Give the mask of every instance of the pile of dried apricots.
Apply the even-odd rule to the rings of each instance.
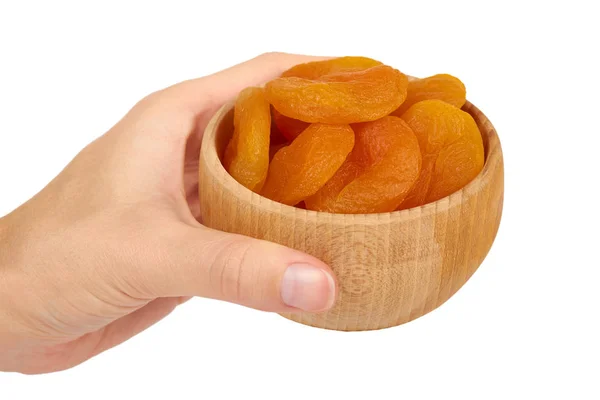
[[[461,109],[466,100],[466,86],[457,78],[446,73],[412,80],[398,70],[367,57],[342,57],[296,65],[262,87],[249,87],[239,93],[234,108],[234,131],[224,155],[224,166],[231,176],[247,188],[274,201],[311,210],[347,214],[389,212],[423,205],[446,197],[469,183],[484,167],[484,149],[481,134],[472,116]]]

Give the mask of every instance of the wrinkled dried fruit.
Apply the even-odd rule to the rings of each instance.
[[[244,186],[253,191],[259,192],[265,182],[269,165],[269,152],[271,129],[270,130],[271,120],[270,107],[265,97],[264,89],[256,87],[250,87],[241,91],[236,100],[234,112],[234,133],[226,149],[224,159],[224,166],[231,176]]]
[[[402,202],[419,176],[421,165],[421,155],[417,138],[408,125],[398,117],[388,116],[378,120],[352,125],[356,135],[355,147],[345,162],[331,179],[314,195],[305,200],[307,209],[312,210],[348,214],[390,212],[395,210]]]
[[[303,132],[288,146],[284,147],[277,152],[271,162],[267,179],[261,194],[269,199],[289,205],[294,205],[317,192],[334,174],[342,164],[354,146],[354,133],[350,125],[338,125],[312,124]]]
[[[381,62],[365,57],[360,57],[349,56],[345,57],[342,57],[300,64],[293,67],[282,73],[281,77],[296,77],[313,80],[318,79],[326,75],[334,73],[358,71],[370,68],[375,66],[382,65]]]
[[[277,111],[290,118],[312,123],[345,124],[372,121],[385,116],[398,108],[405,99],[408,82],[407,77],[397,70],[385,65],[381,65],[364,70],[326,75],[316,80],[293,77],[278,78],[266,83],[265,90],[267,99]]]
[[[309,123],[287,117],[278,112],[275,108],[272,108],[272,117],[273,125],[276,125],[277,129],[283,136],[287,141],[291,142],[310,125]]]
[[[439,74],[411,81],[399,71],[376,60],[364,57],[341,57],[296,65],[265,85],[264,89],[248,88],[240,93],[235,108],[233,136],[225,151],[224,166],[239,183],[264,196],[278,202],[310,210],[349,214],[386,212],[420,206],[443,198],[467,185],[482,170],[484,162],[483,140],[473,117],[460,109],[466,102],[466,86],[457,78],[448,74]]]
[[[422,171],[416,184],[399,209],[403,209],[422,205],[438,200],[455,192],[470,182],[483,169],[484,159],[484,149],[481,134],[476,123],[471,115],[441,100],[426,100],[415,104],[406,111],[402,117],[413,130],[419,141],[423,159]]]
[[[457,78],[448,74],[439,74],[421,79],[416,79],[409,81],[408,86],[406,99],[398,109],[391,114],[401,117],[404,112],[414,104],[423,100],[436,99],[444,101],[459,108],[463,106],[466,101],[466,89],[464,84]]]

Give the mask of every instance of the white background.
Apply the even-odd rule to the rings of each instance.
[[[473,278],[441,308],[407,325],[381,331],[354,333],[326,331],[302,326],[277,316],[211,300],[193,299],[157,325],[124,344],[70,370],[54,374],[34,376],[0,373],[0,399],[253,398],[346,398],[381,399],[461,398],[466,399],[547,398],[596,399],[600,397],[599,262],[598,151],[600,140],[599,27],[592,1],[547,2],[430,1],[382,1],[344,2],[311,1],[179,2],[85,2],[0,0],[0,214],[8,213],[43,187],[85,145],[110,128],[136,101],[150,92],[182,80],[211,73],[270,50],[322,55],[362,55],[376,58],[411,75],[424,76],[440,72],[455,74],[466,83],[469,99],[485,111],[499,132],[505,154],[506,176],[504,217],[493,249]]]

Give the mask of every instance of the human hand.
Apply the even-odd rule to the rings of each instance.
[[[41,192],[0,221],[0,370],[33,373],[49,372],[70,368],[128,339],[160,320],[189,297],[199,296],[227,301],[266,311],[285,312],[326,310],[333,304],[336,289],[332,272],[324,263],[308,255],[276,244],[208,229],[200,224],[198,197],[198,157],[202,132],[215,111],[245,87],[263,83],[295,64],[313,60],[309,57],[270,53],[213,75],[181,83],[150,95],[141,101],[108,132],[89,145]]]

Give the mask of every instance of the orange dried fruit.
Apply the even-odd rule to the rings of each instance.
[[[474,179],[484,166],[484,150],[483,141],[478,126],[470,114],[441,100],[426,100],[417,103],[412,106],[401,116],[412,129],[418,139],[423,159],[422,169],[418,180],[411,192],[401,205],[400,209],[410,208],[436,201],[457,191]]]
[[[275,201],[289,205],[295,205],[317,192],[335,173],[352,150],[355,138],[352,128],[348,125],[311,124],[308,128],[301,133],[290,145],[282,148],[275,154],[271,162],[268,175],[264,186],[261,195]]]
[[[241,91],[236,100],[234,111],[234,130],[233,135],[225,151],[223,164],[228,173],[241,184],[254,192],[259,192],[263,185],[267,175],[269,163],[269,151],[271,131],[271,121],[270,106],[267,100],[263,88],[250,87]]]
[[[312,123],[345,124],[371,121],[384,117],[399,107],[405,101],[408,82],[407,77],[399,71],[389,66],[381,65],[364,70],[338,73],[326,75],[316,80],[294,77],[286,77],[274,79],[266,84],[265,89],[267,99],[277,111],[286,116],[298,120]]]
[[[344,163],[330,180],[314,195],[305,200],[306,208],[311,210],[350,214],[392,212],[401,204],[420,174],[421,162],[421,155],[417,138],[410,128],[401,118],[388,116],[378,120],[353,125],[356,137],[355,147]]]
[[[368,57],[340,57],[296,65],[265,85],[264,89],[253,87],[241,92],[235,104],[234,133],[226,149],[223,163],[229,173],[244,186],[275,201],[312,210],[340,213],[379,213],[418,206],[435,201],[461,189],[481,171],[484,161],[483,141],[476,123],[469,114],[460,110],[466,101],[466,86],[457,78],[446,73],[409,81],[400,71]]]
[[[296,65],[297,66],[292,67],[281,74],[282,77],[296,77],[313,80],[318,79],[326,75],[343,72],[352,72],[367,69],[375,66],[384,65],[380,62],[367,57],[346,56],[326,60],[310,62]]]
[[[463,106],[466,101],[466,88],[462,81],[452,75],[446,74],[437,74],[432,76],[420,79],[415,79],[408,82],[407,97],[400,107],[391,114],[401,117],[403,113],[415,103],[425,100],[436,99],[444,101],[459,108]]]
[[[290,142],[292,141],[310,125],[309,123],[298,120],[284,116],[274,108],[272,108],[272,119],[273,123],[281,133],[286,140]]]
[[[276,153],[282,148],[287,146],[290,144],[286,143],[280,143],[276,144],[272,144],[269,151],[269,160],[271,161]]]

